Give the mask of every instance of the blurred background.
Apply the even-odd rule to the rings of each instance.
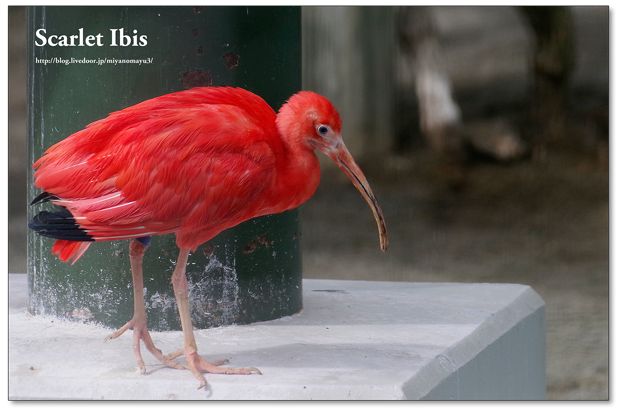
[[[608,399],[609,247],[609,7],[306,7],[302,9],[303,45],[303,87],[327,96],[341,111],[345,141],[367,176],[385,214],[391,240],[387,253],[380,252],[375,221],[362,198],[344,175],[325,162],[324,176],[315,196],[301,207],[304,278],[429,282],[512,283],[531,285],[547,303],[547,366],[549,399],[576,400]],[[9,7],[9,272],[26,273],[26,140],[27,101],[26,8]]]

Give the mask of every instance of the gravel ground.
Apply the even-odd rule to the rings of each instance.
[[[390,236],[390,246],[386,254],[380,251],[375,223],[362,198],[341,173],[327,170],[317,194],[301,208],[302,222],[303,269],[305,278],[323,278],[333,276],[340,279],[440,282],[522,283],[532,286],[547,303],[547,352],[548,398],[564,400],[608,400],[609,329],[609,186],[606,143],[590,123],[578,123],[563,143],[543,147],[536,158],[507,165],[476,161],[461,168],[446,168],[422,151],[362,165],[384,210]],[[26,109],[25,16],[22,8],[10,10],[9,155],[9,272],[25,272]],[[607,48],[599,36],[608,36],[605,10],[585,7],[577,16],[582,62],[577,71],[580,78],[600,85],[601,81],[592,68],[604,61]],[[474,15],[461,8],[444,8],[439,23],[449,27],[454,20],[462,23],[453,30],[479,24]],[[487,89],[467,105],[469,113],[477,113],[503,93]],[[489,8],[482,8],[489,16],[485,21],[504,25],[510,33],[506,8],[496,8],[494,19]],[[515,65],[506,65],[505,72],[513,79]],[[462,45],[464,36],[453,33],[453,39]],[[477,48],[473,51],[480,54],[475,62],[486,55]],[[522,40],[524,31],[520,29],[515,37]],[[460,51],[465,59],[472,54]],[[455,79],[456,85],[467,80]],[[600,95],[595,101],[605,101]]]

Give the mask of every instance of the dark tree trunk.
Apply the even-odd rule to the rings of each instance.
[[[530,6],[519,8],[534,31],[536,42],[532,60],[533,76],[530,95],[530,119],[534,125],[536,134],[550,141],[556,136],[563,135],[566,118],[566,106],[570,76],[574,68],[575,62],[575,53],[573,21],[570,7],[538,6]]]

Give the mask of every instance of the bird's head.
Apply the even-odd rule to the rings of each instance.
[[[312,151],[317,149],[330,157],[349,178],[367,201],[371,208],[379,229],[380,244],[383,251],[387,250],[388,240],[387,231],[382,211],[374,195],[366,178],[346,147],[341,136],[341,129],[342,123],[338,112],[329,100],[313,92],[303,91],[294,95],[283,105],[278,114],[276,122],[281,136],[301,141],[302,145]]]

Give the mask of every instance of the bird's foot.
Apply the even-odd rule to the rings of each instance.
[[[254,373],[262,375],[261,371],[254,367],[248,368],[241,368],[221,367],[221,365],[230,362],[226,359],[213,362],[207,361],[201,357],[194,351],[187,353],[181,350],[167,356],[170,357],[175,355],[180,356],[181,354],[185,354],[185,358],[189,369],[199,381],[200,385],[199,389],[203,387],[207,384],[206,380],[202,374],[203,372],[215,374],[244,375],[250,375]]]
[[[133,350],[141,373],[146,374],[146,369],[144,361],[141,356],[140,341],[142,341],[149,352],[164,364],[172,368],[179,369],[187,369],[188,367],[183,365],[164,355],[159,349],[155,347],[146,325],[146,321],[137,321],[132,318],[130,321],[121,328],[105,338],[104,343],[108,340],[117,338],[130,328],[133,328]]]

